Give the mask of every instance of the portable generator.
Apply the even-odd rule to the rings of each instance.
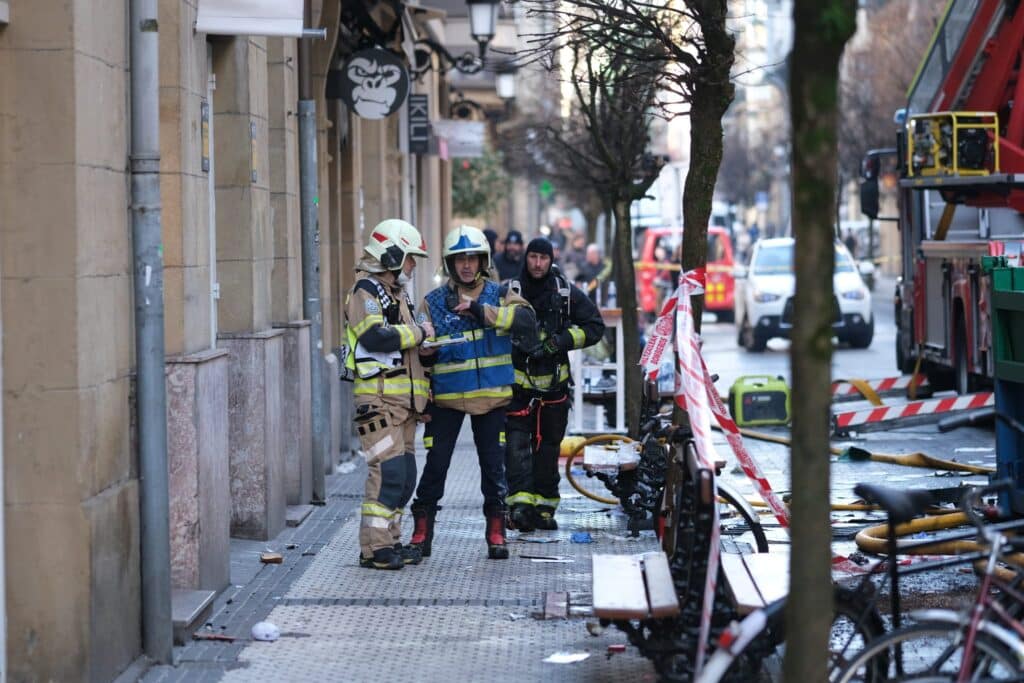
[[[730,387],[728,399],[729,409],[737,426],[784,425],[790,422],[790,392],[783,377],[774,377],[763,375],[751,375],[738,378]]]

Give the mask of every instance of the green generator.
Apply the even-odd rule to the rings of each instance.
[[[783,425],[790,423],[790,392],[783,377],[774,377],[763,375],[751,375],[738,378],[730,388],[728,399],[729,408],[733,418],[738,426]]]

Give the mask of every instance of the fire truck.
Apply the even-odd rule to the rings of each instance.
[[[896,359],[901,372],[924,371],[933,386],[966,393],[991,383],[993,372],[989,283],[982,269],[982,256],[1003,255],[1019,266],[1024,235],[1024,47],[1024,0],[950,0],[908,95],[907,107],[896,114],[898,129],[896,149],[869,151],[862,168],[861,197],[865,215],[878,218],[878,172],[887,154],[895,154],[898,177],[898,223],[902,248],[899,278],[895,293]]]

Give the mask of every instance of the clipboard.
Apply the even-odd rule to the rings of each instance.
[[[461,344],[470,341],[464,337],[457,337],[455,338],[450,338],[439,340],[429,339],[423,342],[420,346],[427,349],[440,347],[455,344]]]

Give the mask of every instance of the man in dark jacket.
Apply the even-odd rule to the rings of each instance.
[[[566,430],[570,403],[569,394],[570,369],[568,351],[593,345],[603,337],[605,327],[598,308],[581,290],[571,284],[552,264],[553,248],[546,238],[535,238],[527,247],[520,279],[509,281],[507,287],[527,300],[535,311],[539,330],[536,345],[514,344],[512,358],[515,371],[515,383],[506,426],[506,472],[510,494],[505,500],[510,508],[509,526],[522,531],[558,529],[554,514],[560,500],[558,464],[560,445]]]
[[[494,258],[494,264],[498,272],[499,280],[504,281],[518,277],[523,266],[522,258],[523,240],[521,233],[516,230],[510,230],[504,241],[504,251]]]

